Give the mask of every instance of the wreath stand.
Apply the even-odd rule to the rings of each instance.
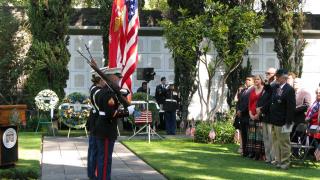
[[[39,132],[38,131],[38,127],[39,129],[40,124],[51,124],[51,125],[53,136],[55,136],[54,128],[52,118],[53,120],[53,115],[54,109],[52,108],[50,108],[50,121],[46,121],[48,120],[42,117],[40,117],[40,115],[39,110],[41,109],[37,109],[38,119],[37,127],[35,133]],[[50,105],[53,101],[53,99],[49,97],[39,97],[39,100],[49,101],[50,103]],[[45,112],[48,112],[44,110],[42,110]]]
[[[84,124],[84,128],[86,135],[87,139],[88,137],[88,135],[86,126]],[[71,134],[71,129],[73,129],[69,126],[68,125],[69,128],[67,137],[69,138],[70,132]],[[73,128],[76,129],[82,129],[82,127],[80,128]]]
[[[77,103],[73,104],[74,103],[64,103],[59,106],[59,110],[61,110],[63,106],[64,107],[69,107],[67,108],[74,107],[72,108],[76,111],[81,111],[82,108],[86,108],[90,109],[91,107],[90,105],[86,105]],[[67,137],[69,138],[70,136],[71,131],[72,127],[74,129],[84,129],[86,134],[86,137],[88,137],[88,131],[87,133],[86,123],[82,124],[78,124],[73,126],[71,125],[66,122],[62,121],[65,125],[69,128]]]

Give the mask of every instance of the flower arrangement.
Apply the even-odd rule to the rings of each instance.
[[[40,91],[35,98],[35,103],[38,109],[41,110],[46,111],[50,111],[50,109],[54,109],[58,103],[59,101],[59,99],[56,93],[53,91],[49,89],[45,89],[45,90]]]
[[[85,125],[90,114],[91,107],[90,104],[90,100],[86,95],[76,92],[69,94],[63,101],[63,105],[62,103],[59,107],[59,112],[60,120],[67,126],[71,128],[77,128],[75,129],[83,128]]]

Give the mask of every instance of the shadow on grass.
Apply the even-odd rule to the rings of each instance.
[[[167,140],[165,141],[155,141],[150,144],[139,141],[125,141],[124,144],[134,151],[139,156],[149,163],[153,167],[170,179],[318,179],[320,175],[319,169],[315,168],[308,168],[302,167],[296,168],[292,168],[286,171],[276,169],[276,168],[261,161],[256,161],[241,157],[236,153],[237,145],[231,144],[220,145],[216,144],[202,144],[194,143],[190,140],[186,141],[182,140]]]

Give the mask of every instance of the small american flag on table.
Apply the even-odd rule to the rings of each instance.
[[[149,125],[150,123],[151,125],[152,119],[152,112],[150,111],[145,111],[137,112],[137,110],[134,114],[135,125],[136,124],[147,124],[147,120]]]

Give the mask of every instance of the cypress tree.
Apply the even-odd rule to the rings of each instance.
[[[71,10],[71,0],[30,0],[30,3],[28,13],[30,25],[30,29],[33,37],[32,45],[28,54],[28,79],[25,92],[29,94],[28,104],[33,105],[33,97],[40,91],[48,88],[56,92],[60,99],[64,98],[65,94],[64,89],[67,85],[66,82],[69,77],[68,65],[70,57],[67,47],[70,38],[67,36],[69,23],[69,17]]]

